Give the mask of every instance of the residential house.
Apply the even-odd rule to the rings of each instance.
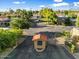
[[[10,19],[6,17],[2,16],[0,16],[0,27],[4,27],[9,26]]]

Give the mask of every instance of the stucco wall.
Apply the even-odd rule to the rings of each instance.
[[[37,52],[41,52],[45,50],[46,45],[46,41],[39,40],[37,41],[34,41],[34,48],[35,48]],[[37,45],[38,41],[43,41],[42,42],[42,43],[41,47],[40,45]],[[43,48],[40,50],[36,49],[38,48]]]

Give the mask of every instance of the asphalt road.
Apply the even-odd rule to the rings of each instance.
[[[23,43],[21,44],[16,48],[7,56],[6,57],[5,59],[76,59],[69,53],[68,52],[68,51],[63,48],[65,47],[62,46],[50,44],[50,42],[48,42],[48,44],[45,50],[46,51],[44,51],[40,53],[36,52],[33,46],[32,37],[34,34],[39,32],[44,33],[48,36],[48,40],[53,40],[55,36],[58,36],[56,34],[60,33],[61,31],[65,30],[65,28],[60,26],[54,26],[56,27],[52,26],[39,26],[37,27],[31,28],[28,30],[23,30],[27,33],[24,33],[28,36],[27,37]],[[71,29],[69,26],[69,31]]]

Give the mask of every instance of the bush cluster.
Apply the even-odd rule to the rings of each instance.
[[[11,21],[10,24],[11,28],[24,29],[29,29],[31,26],[31,22],[27,21],[28,20],[19,19],[15,19]]]
[[[23,30],[18,29],[14,29],[6,30],[0,29],[0,51],[5,50],[7,48],[8,48],[12,47],[16,45],[16,42],[19,37],[21,37],[22,31]]]

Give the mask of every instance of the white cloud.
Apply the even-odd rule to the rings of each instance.
[[[20,4],[20,2],[18,1],[16,1],[12,3],[16,4]]]
[[[20,3],[24,4],[27,2],[23,1]]]
[[[53,0],[56,2],[62,2],[64,0]]]
[[[25,4],[25,1],[14,1],[13,4]]]
[[[63,2],[61,3],[57,3],[50,5],[55,7],[64,6],[69,6],[69,3]]]
[[[75,6],[79,7],[79,2],[74,2],[74,6]]]
[[[40,5],[41,6],[38,6],[42,8],[46,6],[44,5]]]

